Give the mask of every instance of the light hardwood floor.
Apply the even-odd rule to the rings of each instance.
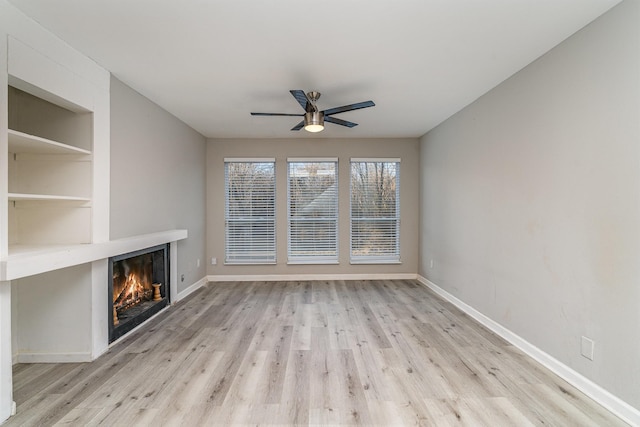
[[[14,383],[18,414],[5,425],[167,425],[186,426],[209,425],[416,425],[439,426],[457,425],[482,426],[616,426],[625,424],[571,386],[414,281],[315,281],[311,282],[250,282],[210,284],[159,315],[146,325],[120,341],[95,362],[84,364],[22,364],[15,366]]]

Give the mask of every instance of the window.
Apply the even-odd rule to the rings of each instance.
[[[275,159],[225,159],[225,264],[273,264],[276,260],[275,231]]]
[[[338,198],[337,159],[288,159],[288,263],[338,263],[337,235],[338,229]]]
[[[350,185],[351,215],[350,255],[351,263],[393,263],[400,262],[399,237],[400,213],[399,207],[400,183],[399,177],[400,159],[351,159],[351,180]]]

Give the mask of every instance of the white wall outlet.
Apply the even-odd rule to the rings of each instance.
[[[581,355],[590,360],[594,360],[594,350],[595,342],[592,340],[586,337],[582,336],[581,339]]]
[[[434,260],[432,259],[430,259],[430,268],[433,268],[434,266]]]
[[[200,259],[198,258],[196,262],[196,267],[200,267]]]
[[[211,265],[217,265],[217,258],[213,257],[211,259]]]

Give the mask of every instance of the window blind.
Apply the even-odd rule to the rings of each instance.
[[[399,231],[400,221],[400,163],[399,159],[385,159],[378,161],[371,159],[351,159],[350,199],[350,221],[351,225],[350,236],[350,257],[351,263],[392,263],[400,261],[400,235]]]
[[[271,158],[264,162],[257,159],[248,159],[244,161],[237,159],[225,159],[225,264],[272,264],[276,262],[275,225],[275,163]]]
[[[338,263],[338,255],[337,236],[338,230],[338,200],[337,159],[321,159],[325,161],[314,161],[302,159],[288,159],[288,263]]]

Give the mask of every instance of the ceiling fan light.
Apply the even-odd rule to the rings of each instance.
[[[313,132],[314,133],[322,131],[324,128],[324,118],[322,112],[307,112],[304,117],[304,129],[309,132]]]
[[[314,133],[322,131],[324,128],[324,126],[323,125],[315,124],[308,124],[310,125],[306,125],[305,128],[306,131]]]

